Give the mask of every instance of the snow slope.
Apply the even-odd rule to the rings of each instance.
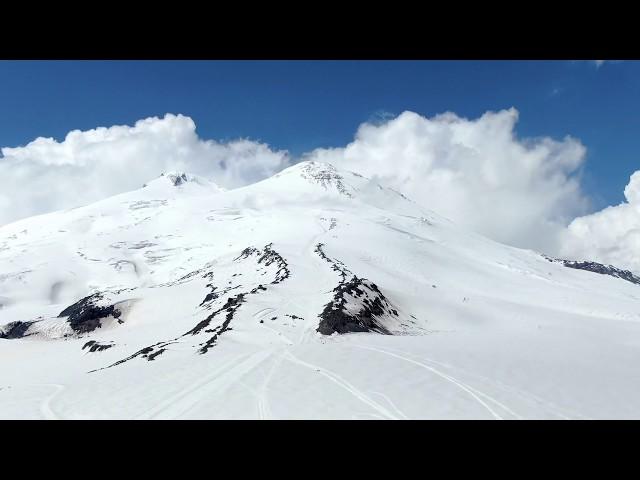
[[[640,358],[640,287],[631,273],[595,264],[556,261],[534,252],[501,245],[462,228],[367,178],[326,164],[303,162],[259,183],[226,192],[207,180],[178,172],[166,174],[138,190],[75,209],[26,219],[0,228],[0,418],[342,418],[349,419],[464,418],[493,419],[640,418],[640,385],[636,366]]]

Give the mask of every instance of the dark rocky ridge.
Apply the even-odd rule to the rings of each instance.
[[[140,357],[145,358],[149,361],[153,361],[158,355],[160,355],[166,351],[166,346],[177,342],[174,341],[167,342],[159,342],[151,346],[145,347],[131,355],[105,367],[89,371],[88,373],[92,373],[119,365],[124,363],[134,358]]]
[[[113,305],[103,306],[96,305],[96,302],[103,299],[103,295],[99,293],[95,293],[80,300],[59,313],[58,318],[64,317],[68,317],[67,321],[75,333],[86,333],[102,327],[102,319],[111,316],[117,319],[121,316],[121,311]],[[123,323],[122,319],[117,322]]]
[[[17,339],[22,338],[29,335],[27,332],[30,326],[36,322],[32,321],[15,321],[0,327],[0,339]]]
[[[329,335],[336,333],[341,334],[355,332],[375,332],[383,334],[392,334],[378,320],[381,316],[390,315],[398,316],[397,311],[391,307],[388,301],[375,284],[367,280],[353,276],[351,280],[340,284],[335,288],[333,301],[328,303],[320,315],[321,319],[317,331],[322,334]],[[347,309],[350,298],[358,298],[362,303],[354,314]]]
[[[542,256],[550,262],[556,262],[561,263],[566,267],[576,269],[584,270],[600,274],[608,275],[613,277],[622,279],[635,284],[640,285],[640,277],[627,270],[620,269],[612,265],[606,265],[595,262],[587,261],[576,261],[552,258],[545,255]]]
[[[201,345],[199,352],[203,354],[216,344],[220,336],[227,331],[232,330],[230,324],[236,312],[245,301],[247,295],[257,294],[268,289],[264,285],[261,284],[247,292],[242,292],[232,297],[229,297],[224,305],[199,323],[192,329],[182,336],[195,335],[203,331],[215,334]],[[272,248],[272,243],[268,243],[261,251],[254,247],[246,247],[234,261],[245,260],[252,256],[258,256],[257,263],[267,266],[275,264],[278,268],[271,285],[275,285],[290,277],[290,272],[287,261],[279,253]],[[230,287],[218,293],[216,287],[209,283],[212,290],[205,298],[200,306],[211,303],[229,291],[241,287],[241,285]],[[211,329],[207,329],[213,319],[223,312],[226,312],[225,319],[221,325]],[[212,278],[214,273],[209,271],[208,278]]]
[[[92,372],[116,366],[138,357],[146,358],[150,362],[166,351],[166,346],[178,342],[181,337],[193,336],[204,332],[213,334],[209,339],[200,344],[199,353],[203,354],[216,344],[222,334],[231,330],[230,324],[236,312],[245,301],[248,295],[257,294],[268,289],[264,285],[260,284],[249,291],[240,292],[234,296],[228,297],[222,307],[215,310],[191,329],[180,336],[168,341],[160,342],[142,349],[129,356],[110,365]],[[290,276],[290,272],[286,261],[279,253],[272,249],[271,243],[259,250],[254,247],[245,248],[238,257],[232,260],[237,261],[245,260],[252,256],[258,256],[257,263],[267,266],[275,263],[278,268],[271,284],[278,284]],[[212,289],[205,297],[199,306],[211,309],[211,305],[231,291],[242,287],[242,285],[237,285],[225,288],[221,290],[211,282],[206,286]],[[204,269],[200,269],[181,277],[180,281],[187,281],[199,274],[205,279],[214,280],[214,271],[208,271],[203,274]],[[225,318],[221,325],[210,328],[212,321],[225,312]],[[176,282],[170,282],[163,285],[171,285]],[[241,274],[234,274],[233,277],[239,276]]]
[[[274,281],[270,284],[277,284],[290,277],[290,271],[288,267],[288,264],[284,258],[272,248],[272,243],[270,243],[264,247],[262,254],[258,260],[258,264],[264,263],[266,267],[274,263],[277,265],[278,269],[276,273]]]
[[[103,343],[100,343],[93,340],[87,342],[83,345],[82,350],[85,350],[85,348],[89,348],[89,353],[98,352],[111,348],[115,345],[111,343],[107,344]]]
[[[342,282],[345,282],[347,278],[351,273],[342,262],[336,259],[332,259],[327,256],[324,252],[322,248],[325,245],[322,243],[318,243],[314,251],[324,260],[330,264],[332,269],[337,272],[342,278]]]
[[[171,174],[167,175],[167,176],[174,186],[178,186],[188,181],[188,179],[185,173],[180,173],[182,174]]]
[[[397,311],[379,289],[376,284],[366,279],[358,277],[350,272],[342,262],[330,258],[324,253],[321,242],[315,249],[319,256],[332,265],[332,269],[338,272],[342,278],[337,287],[333,289],[334,295],[333,300],[326,304],[320,316],[321,320],[317,329],[319,333],[326,335],[337,333],[341,334],[355,332],[374,332],[384,334],[392,333],[379,322],[380,318],[387,316],[399,317]],[[346,280],[348,276],[352,276],[350,280]]]
[[[229,326],[236,311],[245,300],[245,293],[240,293],[234,297],[230,297],[222,308],[216,311],[200,323],[193,329],[182,336],[189,334],[194,335],[198,333],[204,328],[209,325],[213,318],[223,311],[227,312],[223,323],[219,326],[209,330],[204,331],[215,334],[202,344],[199,352],[202,354],[206,353],[211,347],[215,345],[220,335],[227,331],[232,330]]]

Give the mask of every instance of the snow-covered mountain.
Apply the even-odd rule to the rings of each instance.
[[[541,418],[640,418],[640,383],[636,372],[640,359],[640,279],[630,272],[599,264],[552,259],[532,251],[505,246],[463,229],[371,179],[324,164],[305,161],[259,183],[227,192],[205,179],[180,172],[167,173],[136,190],[83,207],[30,218],[0,228],[0,418],[477,418],[500,419]]]

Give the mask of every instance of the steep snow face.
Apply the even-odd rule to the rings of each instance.
[[[552,261],[537,253],[504,246],[467,231],[371,179],[323,163],[303,162],[259,183],[226,192],[206,180],[181,172],[168,172],[138,190],[72,210],[35,217],[0,228],[0,418],[640,418],[640,388],[632,382],[640,355],[640,287],[616,270]]]
[[[241,191],[268,194],[271,199],[280,199],[288,203],[295,203],[321,202],[326,205],[335,202],[342,204],[349,200],[346,204],[355,207],[363,203],[367,206],[416,215],[425,214],[426,210],[416,204],[399,192],[381,185],[374,180],[354,172],[338,170],[334,165],[312,161],[305,161],[288,168],[270,178],[241,190]],[[444,220],[433,212],[428,215]]]

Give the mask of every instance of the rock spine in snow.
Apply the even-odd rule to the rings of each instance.
[[[358,277],[348,270],[342,262],[330,258],[323,251],[323,244],[319,243],[315,250],[320,257],[331,264],[333,270],[339,273],[341,280],[337,287],[333,289],[334,295],[332,300],[326,304],[320,315],[320,321],[317,331],[322,334],[329,335],[336,333],[341,334],[355,332],[375,332],[383,334],[392,334],[379,320],[390,316],[399,317],[398,312],[374,283],[367,279]]]

